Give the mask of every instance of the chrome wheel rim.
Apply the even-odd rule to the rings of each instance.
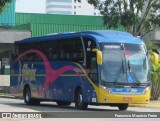
[[[83,105],[82,104],[82,94],[79,94],[78,103],[79,101],[79,106]]]
[[[26,101],[29,102],[30,96],[29,97],[29,92],[27,90],[26,97]]]

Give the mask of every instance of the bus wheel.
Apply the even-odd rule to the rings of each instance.
[[[69,101],[65,101],[65,105],[69,106],[70,104],[71,106],[71,102]]]
[[[76,90],[75,101],[75,107],[81,110],[86,110],[88,106],[88,104],[83,102],[82,90],[80,88],[77,92]]]
[[[31,105],[32,103],[31,97],[31,93],[30,88],[27,87],[25,90],[24,95],[24,100],[27,105]]]
[[[68,106],[72,103],[69,101],[57,101],[57,105],[62,106]]]
[[[25,90],[24,95],[24,100],[27,105],[40,105],[40,101],[39,100],[35,100],[31,98],[31,92],[29,87],[28,86]]]
[[[126,110],[128,108],[128,104],[122,104],[118,105],[119,110]]]

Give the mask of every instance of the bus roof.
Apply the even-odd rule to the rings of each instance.
[[[101,43],[106,43],[104,42],[113,43],[127,43],[140,44],[144,44],[142,40],[133,36],[134,35],[124,32],[117,31],[111,30],[95,30],[93,31],[86,31],[78,32],[72,33],[74,32],[68,33],[70,32],[66,33],[52,34],[50,35],[38,37],[28,38],[20,41],[16,41],[15,44],[20,44],[25,43],[36,42],[45,41],[54,40],[58,40],[70,38],[85,37],[87,37],[95,40],[96,42]]]

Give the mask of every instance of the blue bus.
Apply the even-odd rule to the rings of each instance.
[[[75,107],[79,109],[87,109],[88,105],[102,105],[117,106],[121,110],[126,110],[129,104],[134,103],[144,104],[149,103],[150,97],[150,80],[151,82],[149,64],[146,47],[143,41],[125,32],[106,30],[98,30],[96,31],[86,31],[71,33],[63,33],[25,39],[14,43],[14,48],[12,53],[11,76],[11,92],[16,96],[24,97],[24,100],[27,105],[38,105],[42,101],[55,101],[59,105],[69,105],[73,102],[75,103]]]

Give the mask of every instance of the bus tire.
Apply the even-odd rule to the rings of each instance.
[[[56,101],[57,105],[62,106],[68,106],[72,103],[69,101],[57,101],[57,103]]]
[[[29,87],[26,87],[24,93],[24,100],[27,106],[28,105],[40,105],[40,101],[36,100],[37,99],[32,99],[31,96],[31,92]]]
[[[118,105],[119,110],[127,110],[128,106],[128,104],[122,104]]]
[[[27,105],[31,105],[33,102],[31,98],[31,92],[29,87],[26,87],[24,93],[24,101]]]
[[[86,110],[88,106],[88,104],[86,103],[84,103],[83,98],[82,91],[83,90],[79,89],[76,91],[75,98],[75,107],[81,110]]]
[[[36,106],[40,105],[40,101],[35,99],[36,100],[32,99],[31,105],[35,105]]]

